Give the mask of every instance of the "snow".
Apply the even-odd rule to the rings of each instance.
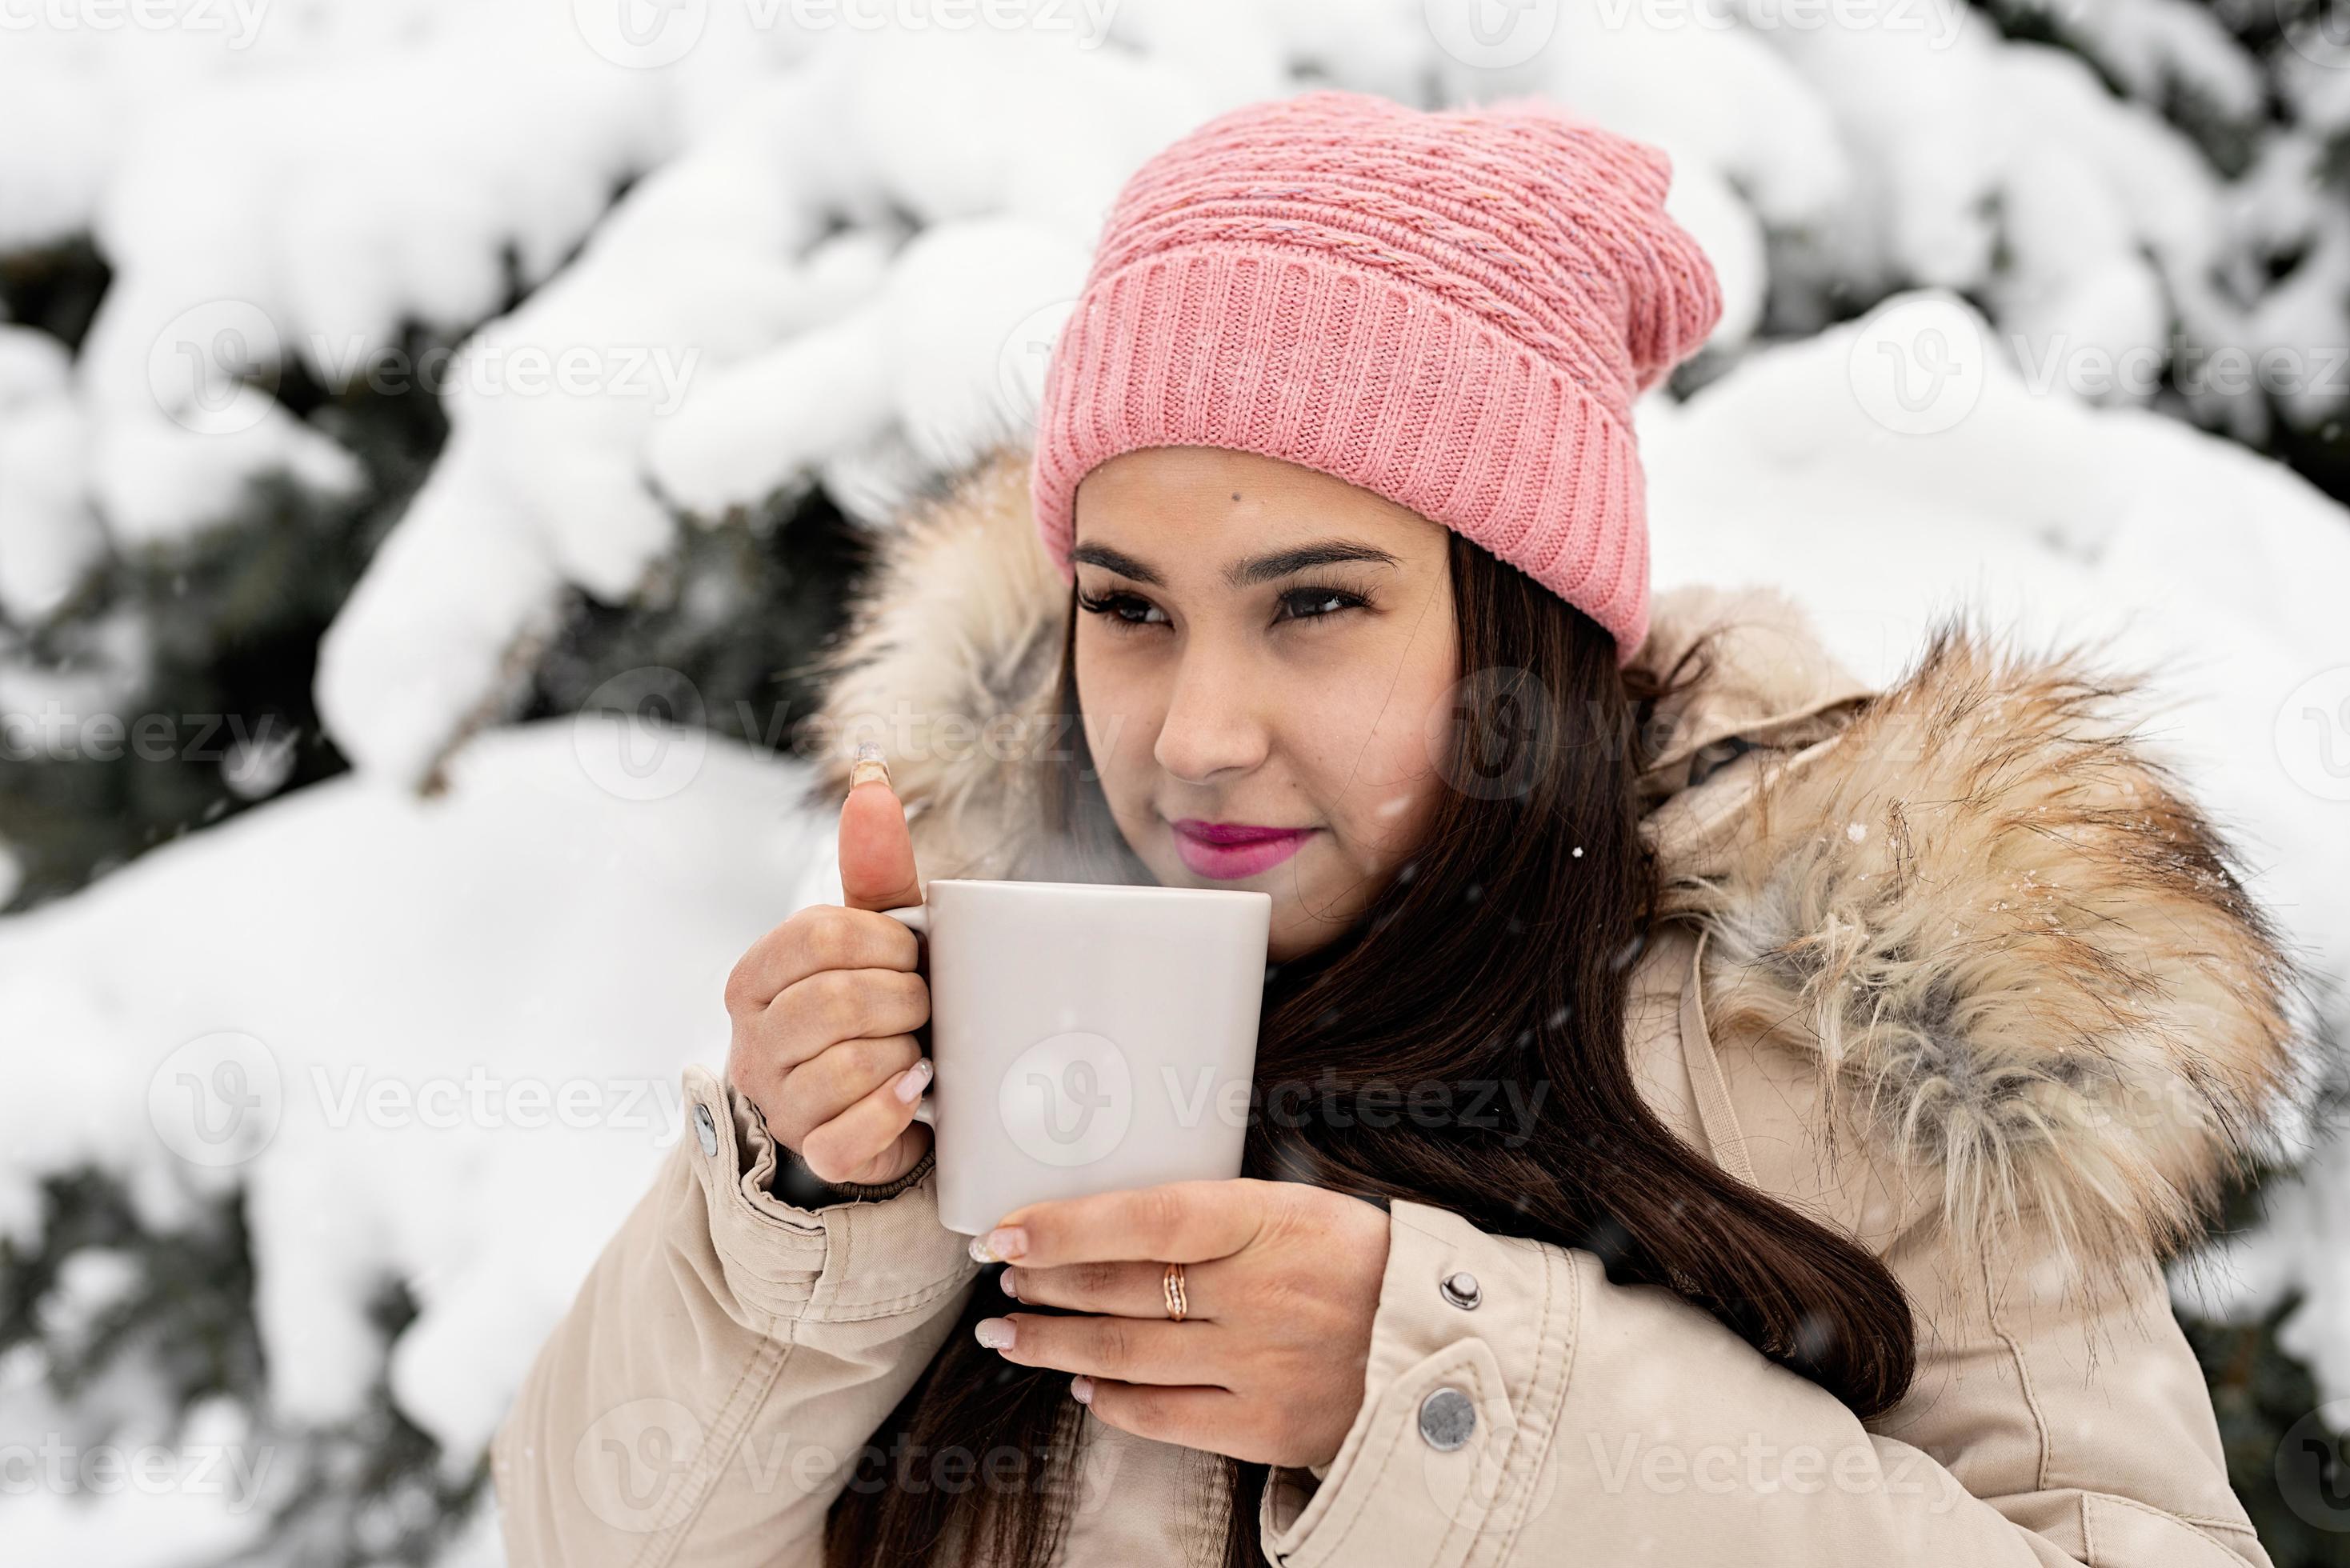
[[[2065,0],[2060,5],[2045,0],[2012,0],[2015,11],[2042,13],[2138,99],[2155,99],[2174,85],[2194,94],[2215,112],[2241,119],[2260,114],[2264,84],[2261,67],[2235,42],[2210,10],[2185,0]]]
[[[96,519],[88,510],[83,479],[83,419],[71,392],[70,358],[54,339],[27,328],[0,325],[0,614],[19,624],[38,624],[63,603],[102,552]]]
[[[44,1407],[33,1390],[34,1357],[23,1351],[0,1363],[0,1406],[10,1413],[8,1523],[11,1560],[31,1563],[99,1563],[109,1568],[165,1568],[229,1558],[257,1542],[274,1508],[286,1502],[295,1466],[234,1403],[217,1397],[200,1401],[175,1432],[136,1417],[101,1434],[71,1412]]]
[[[1648,398],[1639,409],[1656,583],[1762,581],[1780,585],[1808,609],[1835,652],[1865,679],[1896,677],[1938,618],[1966,607],[2037,644],[2103,639],[2116,666],[2151,666],[2170,704],[2151,737],[2179,765],[2216,819],[2240,840],[2258,874],[2251,887],[2335,973],[2350,972],[2350,844],[2337,805],[2311,791],[2278,753],[2278,726],[2294,692],[2318,672],[2350,665],[2350,626],[2338,608],[2350,576],[2350,530],[2341,507],[2289,472],[2225,440],[2138,409],[2097,410],[2060,393],[2034,394],[2013,367],[1984,350],[1991,329],[1971,307],[1939,293],[1897,296],[1868,317],[1797,343],[1758,352],[1681,406]],[[1888,328],[1912,349],[1937,330],[1980,372],[1970,410],[1931,434],[1899,434],[1872,414],[1897,407],[1878,376]]]
[[[139,1137],[160,1063],[230,1033],[259,1042],[283,1108],[267,1144],[232,1173],[248,1184],[260,1282],[260,1317],[279,1416],[330,1421],[355,1410],[376,1361],[365,1300],[387,1274],[411,1280],[424,1310],[392,1350],[392,1386],[404,1409],[459,1459],[479,1452],[531,1351],[681,1126],[675,1075],[686,1061],[723,1064],[723,979],[752,939],[827,885],[827,815],[795,807],[805,769],[688,732],[663,739],[683,786],[649,793],[619,772],[619,719],[601,714],[485,732],[453,755],[447,795],[430,801],[369,774],[331,781],[151,854],[66,903],[0,926],[0,1011],[43,1042],[5,1134],[22,1172],[85,1160],[139,1169],[150,1189],[219,1177],[175,1161],[167,1139]],[[2274,593],[2292,560],[2311,583],[2350,581],[2350,535],[2338,508],[2274,466],[2171,420],[2032,396],[2013,372],[1993,366],[1970,418],[1939,439],[1890,438],[1851,393],[1853,325],[1754,357],[1687,404],[1642,403],[1658,581],[1775,581],[1810,607],[1836,651],[1866,676],[1895,675],[1934,616],[1965,599],[2005,607],[2041,630],[2079,634],[2111,622],[2126,650],[2200,649],[2169,734],[2223,819],[2250,834],[2267,896],[2299,938],[2337,959],[2350,953],[2350,841],[2323,833],[2330,813],[2265,762],[2275,708],[2301,673],[2350,653],[2315,590],[2298,611]],[[2211,520],[2232,502],[2226,561],[2210,560]],[[568,1086],[593,1109],[577,1127],[551,1110]]]
[[[688,151],[632,191],[562,276],[483,335],[493,342],[658,348],[693,368],[682,409],[666,413],[650,399],[603,389],[575,397],[453,397],[451,450],[323,645],[318,700],[337,739],[361,766],[411,778],[428,767],[458,715],[502,687],[504,650],[575,585],[607,599],[623,597],[673,535],[670,503],[706,517],[751,504],[834,456],[868,452],[895,429],[908,432],[931,467],[974,449],[974,432],[1003,428],[992,389],[1006,342],[1041,310],[1075,296],[1093,231],[1127,169],[1208,111],[1208,100],[1128,57],[1015,35],[968,44],[917,35],[852,39],[753,94]],[[1048,128],[1098,120],[1116,132],[1072,140]],[[901,211],[928,223],[911,244],[890,228]],[[827,221],[844,210],[866,223],[829,240]],[[884,512],[919,476],[865,503]],[[983,48],[993,74],[972,70],[962,47]],[[801,155],[822,144],[830,161]]]
[[[2320,965],[2350,975],[2350,834],[2295,714],[2349,659],[2350,518],[2286,469],[2185,422],[2145,378],[2101,376],[2099,355],[2344,342],[2350,220],[2316,181],[2328,131],[2350,125],[2350,83],[2316,36],[2282,51],[2277,79],[2300,121],[2227,184],[2184,139],[2063,51],[2002,41],[1979,12],[1927,8],[1923,30],[1774,26],[1759,0],[1734,27],[1673,23],[1674,7],[1523,7],[1555,32],[1495,38],[1419,0],[1153,0],[1056,8],[1076,29],[763,25],[757,5],[675,8],[701,31],[631,45],[591,0],[277,0],[249,35],[177,28],[11,30],[0,38],[0,254],[93,234],[115,277],[81,352],[0,324],[0,616],[23,628],[52,616],[109,550],[168,550],[233,512],[244,484],[275,470],[327,491],[359,483],[352,457],[260,391],[297,363],[335,387],[391,350],[410,325],[464,343],[442,391],[452,438],[320,646],[318,705],[356,771],[154,850],[68,901],[0,922],[0,1016],[34,1042],[0,1110],[0,1232],[26,1232],[35,1174],[85,1159],[120,1172],[155,1224],[225,1182],[248,1189],[276,1417],[330,1421],[353,1412],[387,1353],[394,1397],[461,1470],[473,1461],[539,1339],[678,1130],[677,1072],[724,1057],[720,986],[743,946],[828,884],[828,822],[795,805],[805,770],[716,738],[668,735],[669,794],[616,763],[620,721],[602,716],[484,731],[451,753],[463,717],[495,706],[571,593],[625,599],[681,530],[741,516],[813,483],[875,527],[924,482],[1030,418],[1047,350],[1119,182],[1150,151],[1225,107],[1319,82],[1457,102],[1541,90],[1671,153],[1674,212],[1715,257],[1728,305],[1696,397],[1639,407],[1658,581],[1783,585],[1864,676],[1896,675],[1938,616],[1970,605],[2044,640],[2106,633],[2179,700],[2157,733],[2254,863],[2256,889]],[[2332,1397],[2350,1396],[2350,1275],[2336,1147],[2185,1302],[2231,1314],[2308,1293],[2286,1333]],[[11,1537],[41,1559],[154,1563],[233,1550],[254,1525],[210,1499],[11,1499]],[[2261,76],[2184,0],[2076,0],[2056,17],[2119,80],[2183,76],[2226,113],[2255,104]],[[138,689],[143,629],[117,620],[81,671],[37,670],[0,644],[0,711],[119,712]],[[185,1082],[276,1085],[265,1141],[224,1165],[172,1112]],[[383,1278],[406,1280],[422,1313],[386,1352],[364,1312]],[[2310,364],[2285,412],[2312,426],[2340,413],[2344,370]],[[2270,434],[2258,399],[2190,391],[2196,413],[2250,441]],[[595,1107],[584,1127],[515,1125],[567,1087]],[[1766,307],[1832,326],[1786,345],[1752,342]],[[263,746],[239,759],[239,786],[265,795],[286,759]],[[120,1287],[96,1258],[77,1264],[73,1303]],[[497,1562],[485,1511],[451,1561]],[[2302,267],[2272,286],[2265,260],[2298,249]],[[33,1397],[0,1374],[0,1411]],[[445,794],[413,789],[445,759]]]
[[[1100,48],[1032,30],[829,34],[629,195],[557,283],[489,330],[554,343],[654,343],[699,358],[682,409],[666,415],[641,399],[455,399],[461,431],[438,482],[403,525],[433,543],[387,554],[328,639],[318,692],[331,729],[363,767],[420,776],[463,715],[511,683],[504,650],[537,624],[567,584],[610,599],[632,586],[679,520],[723,516],[818,477],[839,478],[855,510],[880,517],[915,484],[1027,414],[1034,397],[1001,369],[1006,345],[1045,336],[1074,294],[1100,220],[1125,171],[1184,127],[1263,90],[1284,49],[1328,45],[1340,7],[1295,4],[1227,16],[1232,7],[1121,6]],[[2251,322],[2207,283],[2229,231],[2218,181],[2178,133],[2108,92],[2078,58],[2043,47],[2002,44],[1977,19],[1920,30],[1677,26],[1639,7],[1618,19],[1568,6],[1548,47],[1498,73],[1440,59],[1439,72],[1486,97],[1510,87],[1544,91],[1662,145],[1677,161],[1672,209],[1717,258],[1728,306],[1713,348],[1734,354],[1762,313],[1765,228],[1812,235],[1824,276],[1977,287],[1997,299],[2006,350],[2106,401],[2150,401],[2152,377],[2105,390],[2095,359],[2144,343],[2167,355],[2174,304],[2197,342],[2249,343]],[[1359,51],[1388,75],[1411,7],[1355,6]],[[453,626],[431,671],[415,668],[418,618]],[[2279,190],[2288,226],[2310,223],[2308,192]],[[488,581],[463,541],[495,532]],[[1993,272],[1994,237],[2012,252]]]
[[[152,852],[76,898],[0,924],[0,1015],[43,1049],[19,1054],[0,1137],[11,1153],[6,1183],[85,1161],[133,1177],[163,1223],[192,1191],[236,1179],[248,1184],[262,1331],[279,1417],[328,1421],[354,1414],[379,1360],[365,1303],[380,1280],[408,1279],[423,1310],[395,1352],[391,1382],[404,1410],[461,1458],[478,1453],[536,1343],[681,1126],[677,1075],[687,1063],[724,1064],[724,977],[752,940],[803,902],[812,824],[794,810],[805,769],[699,732],[631,732],[618,715],[599,713],[487,733],[452,761],[448,794],[435,799],[349,774]],[[242,1085],[261,1120],[244,1164],[195,1166],[174,1152],[198,1147],[187,1086]],[[622,747],[664,747],[661,793],[629,788]]]
[[[1070,298],[1117,184],[1149,151],[1214,111],[1293,86],[1301,68],[1367,89],[1474,99],[1538,89],[1665,147],[1678,168],[1671,206],[1717,259],[1729,305],[1715,349],[1737,353],[1773,289],[1940,284],[1984,296],[2033,361],[2165,341],[2173,306],[2199,343],[2310,342],[2341,310],[2332,262],[2248,315],[2208,281],[2242,262],[2215,250],[2341,228],[2305,182],[2277,175],[2241,210],[2182,140],[2063,51],[2002,42],[1978,14],[1942,6],[1859,27],[1794,26],[1770,5],[1735,6],[1742,26],[1686,7],[1539,8],[1492,36],[1418,0],[1174,0],[1007,8],[1025,26],[922,25],[905,8],[713,5],[666,15],[653,44],[630,45],[596,3],[306,0],[218,28],[34,29],[0,63],[1,128],[78,124],[93,102],[109,111],[72,158],[42,155],[56,137],[0,138],[0,208],[21,214],[0,245],[93,229],[117,275],[63,405],[0,424],[42,452],[0,508],[40,516],[39,545],[0,571],[0,603],[31,615],[113,544],[169,545],[232,510],[245,483],[273,470],[329,490],[356,483],[347,456],[234,379],[298,361],[338,385],[412,323],[473,337],[446,399],[458,436],[323,648],[317,695],[338,745],[368,770],[421,778],[465,716],[511,692],[522,646],[573,590],[624,598],[677,529],[819,481],[871,520],[1027,410],[1010,347],[1044,338]],[[2176,0],[2111,1],[2059,18],[2124,74],[2190,69],[2216,103],[2241,107],[2247,59],[2211,54]],[[584,355],[583,385],[527,393],[481,367]],[[430,116],[338,113],[351,102],[432,103]],[[502,317],[508,256],[532,296]],[[1765,233],[1791,236],[1777,280],[1765,275]],[[2326,412],[2323,391],[2299,400],[2296,418]],[[2303,73],[2313,117],[2331,100]]]

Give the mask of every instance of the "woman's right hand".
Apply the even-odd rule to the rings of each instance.
[[[760,938],[739,960],[727,982],[725,1000],[733,1026],[727,1075],[734,1086],[760,1107],[771,1133],[827,1184],[888,1182],[913,1168],[929,1145],[931,1129],[912,1117],[931,1070],[911,1033],[929,1018],[929,988],[917,971],[918,939],[907,927],[878,911],[922,902],[904,810],[880,769],[878,777],[852,785],[844,803],[837,834],[844,906],[811,905]]]

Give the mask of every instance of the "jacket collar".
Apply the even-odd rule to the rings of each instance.
[[[1961,1245],[1988,1246],[2006,1222],[2037,1215],[2080,1267],[2113,1267],[2191,1241],[2227,1177],[2260,1155],[2293,1075],[2297,979],[2275,936],[2230,874],[2229,850],[2131,732],[2140,691],[2098,676],[2080,654],[2027,657],[1962,624],[1942,628],[1908,675],[1876,691],[1841,669],[1782,597],[1699,588],[1659,594],[1638,663],[1666,672],[1702,643],[1701,677],[1656,716],[1661,742],[1641,782],[1669,916],[1707,933],[1706,1007],[1717,1040],[1768,1036],[1818,1064],[1831,1116],[1863,1137],[1873,1158],[1938,1192],[1940,1219]],[[827,661],[819,796],[837,800],[856,736],[884,742],[926,877],[1002,877],[1021,862],[1037,818],[1025,759],[1067,742],[1070,720],[1051,712],[1068,593],[1042,547],[1029,510],[1027,453],[1005,447],[937,482],[888,527]]]

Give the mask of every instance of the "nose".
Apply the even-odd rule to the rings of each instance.
[[[1243,669],[1194,639],[1175,673],[1168,704],[1154,746],[1153,758],[1167,774],[1189,783],[1206,783],[1227,774],[1243,774],[1264,763],[1269,749],[1268,732],[1255,713],[1251,694],[1260,685]]]

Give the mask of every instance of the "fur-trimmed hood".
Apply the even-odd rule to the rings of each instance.
[[[2085,1268],[2171,1252],[2193,1239],[2228,1177],[2258,1157],[2294,1076],[2298,984],[2280,942],[2231,872],[2227,846],[2131,730],[2146,703],[2135,684],[2102,678],[2079,653],[2025,657],[1962,625],[1938,633],[1909,674],[1877,692],[1837,667],[1786,600],[1769,593],[1682,590],[1659,595],[1638,663],[1664,672],[1689,656],[1702,673],[1657,716],[1662,744],[1642,780],[1669,915],[1707,932],[1706,1002],[1718,1038],[1762,1034],[1818,1061],[1835,1125],[1939,1196],[1944,1222],[1967,1241],[2020,1213],[2043,1215]],[[1029,512],[1026,454],[1008,448],[933,487],[889,530],[825,667],[828,732],[883,738],[925,877],[1003,876],[1021,860],[1037,818],[1022,758],[1066,739],[1049,732],[1068,597],[1039,543]],[[818,788],[837,800],[850,746],[828,748]]]

